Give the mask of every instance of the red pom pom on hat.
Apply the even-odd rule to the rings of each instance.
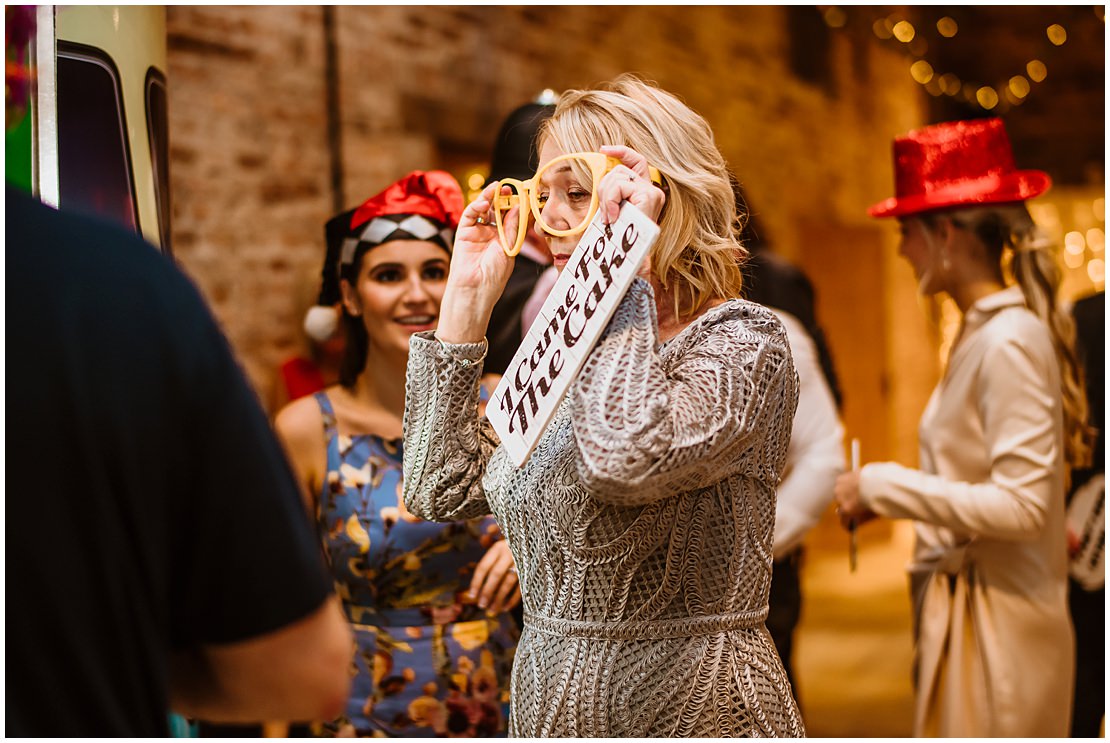
[[[870,207],[867,212],[874,217],[900,217],[943,208],[1023,201],[1045,192],[1051,185],[1051,178],[1041,170],[1016,170],[1009,139],[1001,119],[990,119],[948,122],[916,130],[895,139],[893,146],[896,195]]]
[[[462,191],[454,177],[443,171],[413,171],[366,201],[354,211],[349,226],[353,230],[377,217],[395,215],[417,215],[427,217],[453,229],[458,225],[464,207]]]

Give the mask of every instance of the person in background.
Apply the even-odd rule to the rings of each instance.
[[[349,685],[350,635],[322,565],[286,459],[226,340],[192,283],[148,243],[124,229],[50,208],[9,187],[6,193],[6,270],[8,301],[36,309],[7,326],[7,488],[8,549],[7,612],[5,731],[8,735],[166,737],[170,712],[220,722],[251,722],[276,717],[307,720],[339,711]]]
[[[1074,636],[1067,609],[1068,560],[1065,533],[1065,481],[1069,466],[1086,465],[1090,459],[1090,429],[1070,318],[1057,307],[1058,270],[1051,245],[1033,221],[1024,202],[1046,191],[1051,179],[1041,171],[1017,170],[1001,119],[946,122],[911,132],[894,140],[895,196],[870,208],[871,216],[899,218],[902,253],[913,267],[922,295],[948,294],[964,315],[943,376],[924,412],[920,427],[920,470],[893,463],[872,463],[838,478],[836,497],[845,527],[880,516],[914,519],[917,536],[911,573],[917,617],[915,735],[971,737],[1067,736],[1074,681]],[[1015,283],[1007,284],[1003,263],[1008,260]]]
[[[1091,423],[1097,432],[1091,466],[1073,470],[1069,502],[1074,501],[1082,489],[1095,487],[1098,506],[1090,510],[1096,524],[1069,523],[1069,548],[1074,562],[1087,554],[1082,548],[1084,539],[1104,541],[1105,523],[1105,336],[1105,293],[1101,291],[1076,301],[1072,312],[1077,330],[1077,349],[1085,371],[1086,390]],[[1105,592],[1104,573],[1097,579],[1080,581],[1069,575],[1069,607],[1076,635],[1076,663],[1075,692],[1070,733],[1072,737],[1100,737],[1105,708]],[[1105,549],[1100,542],[1095,548],[1099,553]]]
[[[493,518],[478,518],[443,524],[426,522],[412,515],[402,501],[402,415],[405,402],[405,371],[411,333],[436,329],[462,197],[458,184],[448,173],[414,171],[356,208],[332,218],[326,230],[329,240],[321,296],[341,295],[346,348],[338,384],[287,405],[274,420],[302,484],[305,502],[316,520],[318,535],[357,640],[352,691],[343,716],[328,725],[332,732],[362,736],[496,736],[505,734],[509,674],[519,629],[507,611],[519,601],[517,576],[511,555]]]
[[[531,229],[517,256],[504,292],[495,305],[491,315],[488,334],[490,346],[484,369],[488,375],[502,375],[518,349],[529,325],[522,322],[523,307],[533,295],[538,279],[551,264],[551,256],[542,237]],[[538,162],[536,137],[542,123],[551,116],[555,106],[545,96],[536,101],[522,105],[509,114],[498,132],[486,185],[505,178],[525,180],[535,172]]]
[[[742,215],[741,239],[749,254],[744,264],[744,298],[789,313],[801,323],[816,349],[821,371],[838,410],[842,408],[843,396],[832,355],[824,332],[816,316],[815,292],[812,282],[802,269],[775,252],[763,226],[751,209],[742,187],[736,179],[732,178],[738,214]]]
[[[777,490],[773,569],[767,624],[799,703],[803,702],[793,664],[793,643],[803,604],[801,577],[805,536],[817,524],[832,501],[837,476],[844,471],[844,429],[839,417],[840,394],[831,355],[815,316],[814,288],[803,271],[774,253],[747,202],[739,182],[732,180],[742,227],[741,238],[750,255],[745,263],[744,297],[773,309],[786,329],[799,379],[799,397],[784,473]]]
[[[543,229],[556,267],[562,270],[594,214],[612,224],[624,200],[660,225],[659,237],[528,460],[518,469],[477,411],[488,318],[514,266],[492,225],[495,189],[491,184],[463,212],[437,330],[411,337],[405,406],[405,504],[421,517],[444,521],[495,513],[521,568],[526,627],[513,665],[511,735],[525,737],[801,736],[805,729],[765,622],[770,577],[775,488],[783,469],[797,397],[796,377],[783,325],[767,308],[740,299],[742,255],[727,169],[707,122],[670,93],[627,74],[597,89],[565,92],[540,133],[540,169],[523,207],[506,213],[507,235],[531,213]]]

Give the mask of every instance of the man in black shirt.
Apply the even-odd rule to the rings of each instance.
[[[329,718],[341,709],[347,693],[351,637],[333,596],[295,482],[265,415],[195,287],[164,257],[135,235],[105,223],[56,211],[9,187],[6,194],[7,386],[6,734],[17,736],[167,736],[167,712],[222,721]]]

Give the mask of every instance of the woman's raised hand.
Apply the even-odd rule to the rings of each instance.
[[[658,222],[666,199],[664,191],[654,185],[650,178],[647,158],[629,147],[616,145],[617,146],[601,146],[600,151],[605,155],[619,159],[622,164],[616,167],[604,176],[598,187],[598,204],[606,224],[610,224],[618,219],[621,201],[627,200],[654,221]]]
[[[498,296],[512,270],[513,262],[503,250],[514,246],[502,246],[491,208],[494,191],[496,184],[490,184],[463,211],[455,238],[449,282],[461,288],[477,288],[496,287]],[[505,235],[515,237],[519,208],[515,207],[504,218]]]
[[[436,336],[446,343],[465,343],[478,342],[484,338],[493,307],[501,295],[513,269],[514,259],[505,254],[491,210],[493,194],[497,184],[490,184],[463,211],[454,241],[449,274],[443,297]],[[519,209],[515,208],[505,215],[504,224],[506,235],[515,235]]]

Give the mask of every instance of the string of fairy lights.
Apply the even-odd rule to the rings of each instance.
[[[875,19],[871,25],[871,31],[878,39],[901,45],[910,56],[909,75],[933,97],[947,96],[962,100],[985,111],[1002,113],[1025,102],[1037,85],[1045,81],[1049,73],[1045,60],[1035,57],[1028,59],[1022,67],[1013,70],[1014,74],[992,83],[963,79],[953,72],[939,69],[926,59],[930,44],[925,35],[932,33],[928,28],[916,28],[911,21],[897,13]],[[962,30],[954,18],[946,15],[935,21],[936,44],[955,38]],[[818,6],[828,27],[836,29],[844,28],[848,22],[847,12],[839,6]],[[1059,23],[1051,23],[1044,30],[1050,49],[1067,44],[1068,30]],[[1099,5],[1093,10],[1101,20],[1105,21],[1103,8]]]

